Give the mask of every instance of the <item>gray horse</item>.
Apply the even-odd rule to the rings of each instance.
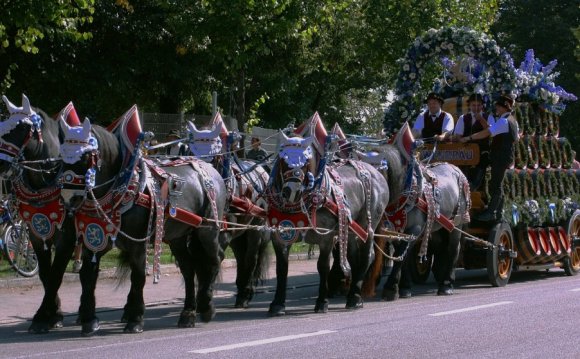
[[[80,316],[83,336],[91,335],[99,329],[99,321],[95,314],[95,287],[98,275],[100,258],[115,244],[121,251],[121,260],[131,268],[131,285],[123,317],[127,322],[124,332],[137,333],[143,331],[145,268],[147,239],[154,237],[157,257],[161,238],[169,244],[181,270],[185,284],[185,303],[178,322],[178,327],[194,327],[197,310],[205,323],[215,316],[215,308],[212,301],[214,284],[218,274],[220,262],[219,227],[218,223],[223,217],[226,198],[226,189],[220,174],[210,165],[200,161],[177,160],[167,163],[156,163],[141,158],[140,147],[141,133],[136,105],[112,126],[113,132],[99,126],[92,126],[87,118],[82,126],[72,127],[61,121],[65,134],[65,138],[60,150],[63,163],[63,195],[67,209],[74,217],[77,234],[84,239],[83,264],[80,275],[83,292],[81,297]],[[154,264],[154,276],[158,274],[158,266]],[[198,281],[197,298],[195,282],[196,276]]]
[[[275,296],[269,308],[269,315],[274,316],[284,315],[288,269],[288,255],[291,244],[302,235],[306,243],[319,245],[320,251],[317,266],[320,277],[318,296],[315,307],[315,312],[328,312],[328,277],[330,269],[330,256],[336,244],[339,248],[339,256],[337,260],[346,276],[351,278],[350,287],[347,297],[346,308],[351,309],[361,308],[363,304],[361,293],[362,282],[373,255],[373,235],[379,223],[389,199],[388,185],[384,177],[373,166],[357,161],[346,161],[324,164],[325,158],[319,158],[319,163],[315,163],[312,146],[313,137],[301,138],[297,137],[289,138],[282,134],[283,139],[278,156],[273,166],[268,191],[264,194],[268,202],[268,220],[270,224],[278,227],[279,231],[274,234],[273,243],[276,255],[276,266],[277,284]]]
[[[433,273],[438,286],[437,295],[453,295],[453,284],[455,280],[455,266],[459,255],[463,224],[469,223],[469,212],[471,204],[468,181],[458,167],[447,163],[437,163],[430,165],[424,165],[418,162],[411,153],[415,142],[406,123],[395,137],[393,145],[386,145],[379,149],[377,154],[367,159],[378,165],[385,160],[388,165],[382,172],[389,181],[389,187],[393,197],[386,210],[387,222],[394,229],[414,236],[421,242],[393,241],[395,257],[404,256],[404,261],[396,261],[383,289],[382,295],[385,300],[392,301],[400,297],[407,298],[411,296],[411,265],[415,265],[417,255],[422,261],[433,256]],[[374,270],[366,280],[365,287],[373,288],[383,258],[380,252],[375,258]],[[364,292],[373,292],[371,288]],[[410,248],[410,253],[405,255]]]
[[[266,203],[259,195],[265,191],[269,177],[263,167],[250,162],[239,160],[231,150],[235,134],[227,131],[218,112],[212,121],[213,125],[211,129],[198,130],[193,123],[188,122],[188,146],[191,153],[195,156],[213,165],[223,177],[228,191],[228,203],[226,216],[230,229],[220,233],[220,243],[224,251],[228,246],[232,248],[237,264],[237,271],[236,282],[237,292],[235,304],[235,308],[248,308],[249,304],[255,293],[257,284],[266,275],[269,263],[268,246],[270,242],[270,232],[258,229],[265,224],[266,210]]]

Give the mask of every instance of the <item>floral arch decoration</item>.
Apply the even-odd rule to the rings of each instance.
[[[515,91],[516,81],[516,73],[512,59],[508,52],[497,45],[496,41],[485,34],[466,27],[445,27],[440,29],[430,29],[423,36],[417,37],[407,52],[405,57],[399,60],[401,66],[395,86],[395,99],[385,113],[384,124],[386,133],[391,134],[406,121],[411,121],[418,115],[420,100],[417,96],[421,91],[420,79],[425,73],[424,66],[434,60],[444,61],[451,57],[467,57],[475,60],[481,67],[480,76],[476,80],[479,84],[478,90],[483,94],[511,93]]]

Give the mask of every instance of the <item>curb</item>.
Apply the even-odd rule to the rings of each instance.
[[[0,289],[20,288],[41,286],[42,284],[38,275],[30,278],[19,277],[0,279]],[[179,274],[180,272],[178,267],[174,264],[165,264],[161,266],[161,274],[164,275]],[[107,268],[109,269],[100,270],[99,275],[99,279],[117,279],[116,268]],[[78,273],[66,272],[63,278],[63,283],[79,282],[79,277]],[[224,259],[221,264],[221,270],[225,269],[236,268],[237,266],[235,259]],[[309,259],[307,253],[298,253],[296,254],[289,254],[289,261],[305,260]],[[318,254],[316,251],[313,258],[317,258]],[[275,259],[273,259],[271,263],[275,263]]]

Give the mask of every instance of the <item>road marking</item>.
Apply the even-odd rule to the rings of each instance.
[[[490,304],[468,307],[460,309],[448,311],[429,314],[427,315],[432,316],[441,316],[459,313],[471,311],[488,308],[502,305],[511,304],[514,302],[510,301],[504,301],[502,302],[490,303]]]
[[[334,333],[337,331],[326,330],[317,331],[317,332],[301,334],[284,336],[252,341],[222,346],[191,351],[189,353],[203,354],[214,353],[214,352],[230,350],[240,348],[262,345],[266,344],[279,342],[292,340],[315,336],[329,334]]]
[[[579,292],[580,290],[580,288],[576,288],[569,291],[573,292]]]

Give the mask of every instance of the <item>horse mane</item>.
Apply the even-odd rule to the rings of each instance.
[[[387,144],[388,145],[381,146],[380,151],[384,153],[387,158],[388,164],[388,170],[387,170],[389,190],[389,205],[395,203],[401,195],[404,189],[405,184],[406,166],[402,157],[399,151],[395,146]]]
[[[102,126],[96,125],[92,125],[92,132],[98,142],[99,156],[104,165],[101,169],[101,171],[97,171],[97,182],[99,182],[98,174],[103,172],[102,171],[109,172],[110,174],[105,180],[109,179],[116,175],[120,171],[123,159],[121,151],[121,146],[119,138]],[[105,171],[105,166],[107,167],[107,171]]]

